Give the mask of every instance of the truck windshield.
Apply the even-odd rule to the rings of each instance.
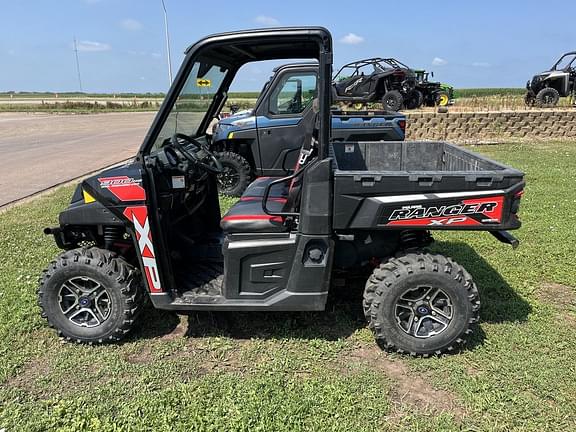
[[[198,136],[198,129],[223,81],[229,71],[226,68],[215,64],[200,62],[195,62],[187,79],[158,136],[154,144],[153,149],[157,149],[163,146],[167,139],[171,138],[176,133],[180,133],[194,137]]]

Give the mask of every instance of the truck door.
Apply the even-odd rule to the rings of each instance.
[[[315,116],[312,107],[312,101],[316,95],[317,71],[287,71],[279,76],[270,88],[269,97],[259,106],[256,119],[259,149],[261,161],[261,174],[269,176],[282,176],[291,171],[295,165],[300,149],[306,138],[310,139]]]

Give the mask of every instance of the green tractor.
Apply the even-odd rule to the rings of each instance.
[[[406,109],[416,109],[425,106],[431,107],[436,106],[446,106],[454,104],[454,90],[452,86],[438,82],[433,82],[428,79],[434,77],[433,72],[428,72],[424,70],[414,70],[417,81],[416,87],[413,93],[413,97],[406,101]]]

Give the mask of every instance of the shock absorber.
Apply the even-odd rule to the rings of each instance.
[[[110,250],[115,242],[121,239],[123,232],[122,227],[118,226],[105,226],[103,232],[104,244],[105,248]]]
[[[431,236],[429,231],[423,230],[405,230],[400,233],[400,244],[403,249],[413,249],[418,248],[429,245],[433,240],[432,236]]]

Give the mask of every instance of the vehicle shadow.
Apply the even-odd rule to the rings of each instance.
[[[133,334],[133,338],[150,338],[166,336],[174,332],[187,337],[229,337],[235,339],[322,339],[331,341],[346,338],[358,330],[367,327],[362,308],[363,279],[347,280],[345,285],[332,288],[325,312],[189,312],[186,328],[178,330],[180,319],[175,313],[155,310],[151,307],[145,312],[146,319]],[[490,264],[475,252],[473,248],[462,242],[438,242],[432,249],[436,252],[446,254],[462,265],[470,272],[479,288],[482,304],[480,325],[475,328],[474,333],[464,349],[471,349],[484,343],[485,335],[481,327],[482,323],[496,323],[526,321],[532,307],[515,292]]]
[[[522,322],[527,320],[532,308],[528,302],[518,294],[500,274],[497,270],[492,267],[488,262],[466,243],[457,241],[440,242],[434,244],[433,251],[444,254],[452,258],[464,267],[472,276],[479,289],[481,304],[481,322],[491,323]]]

